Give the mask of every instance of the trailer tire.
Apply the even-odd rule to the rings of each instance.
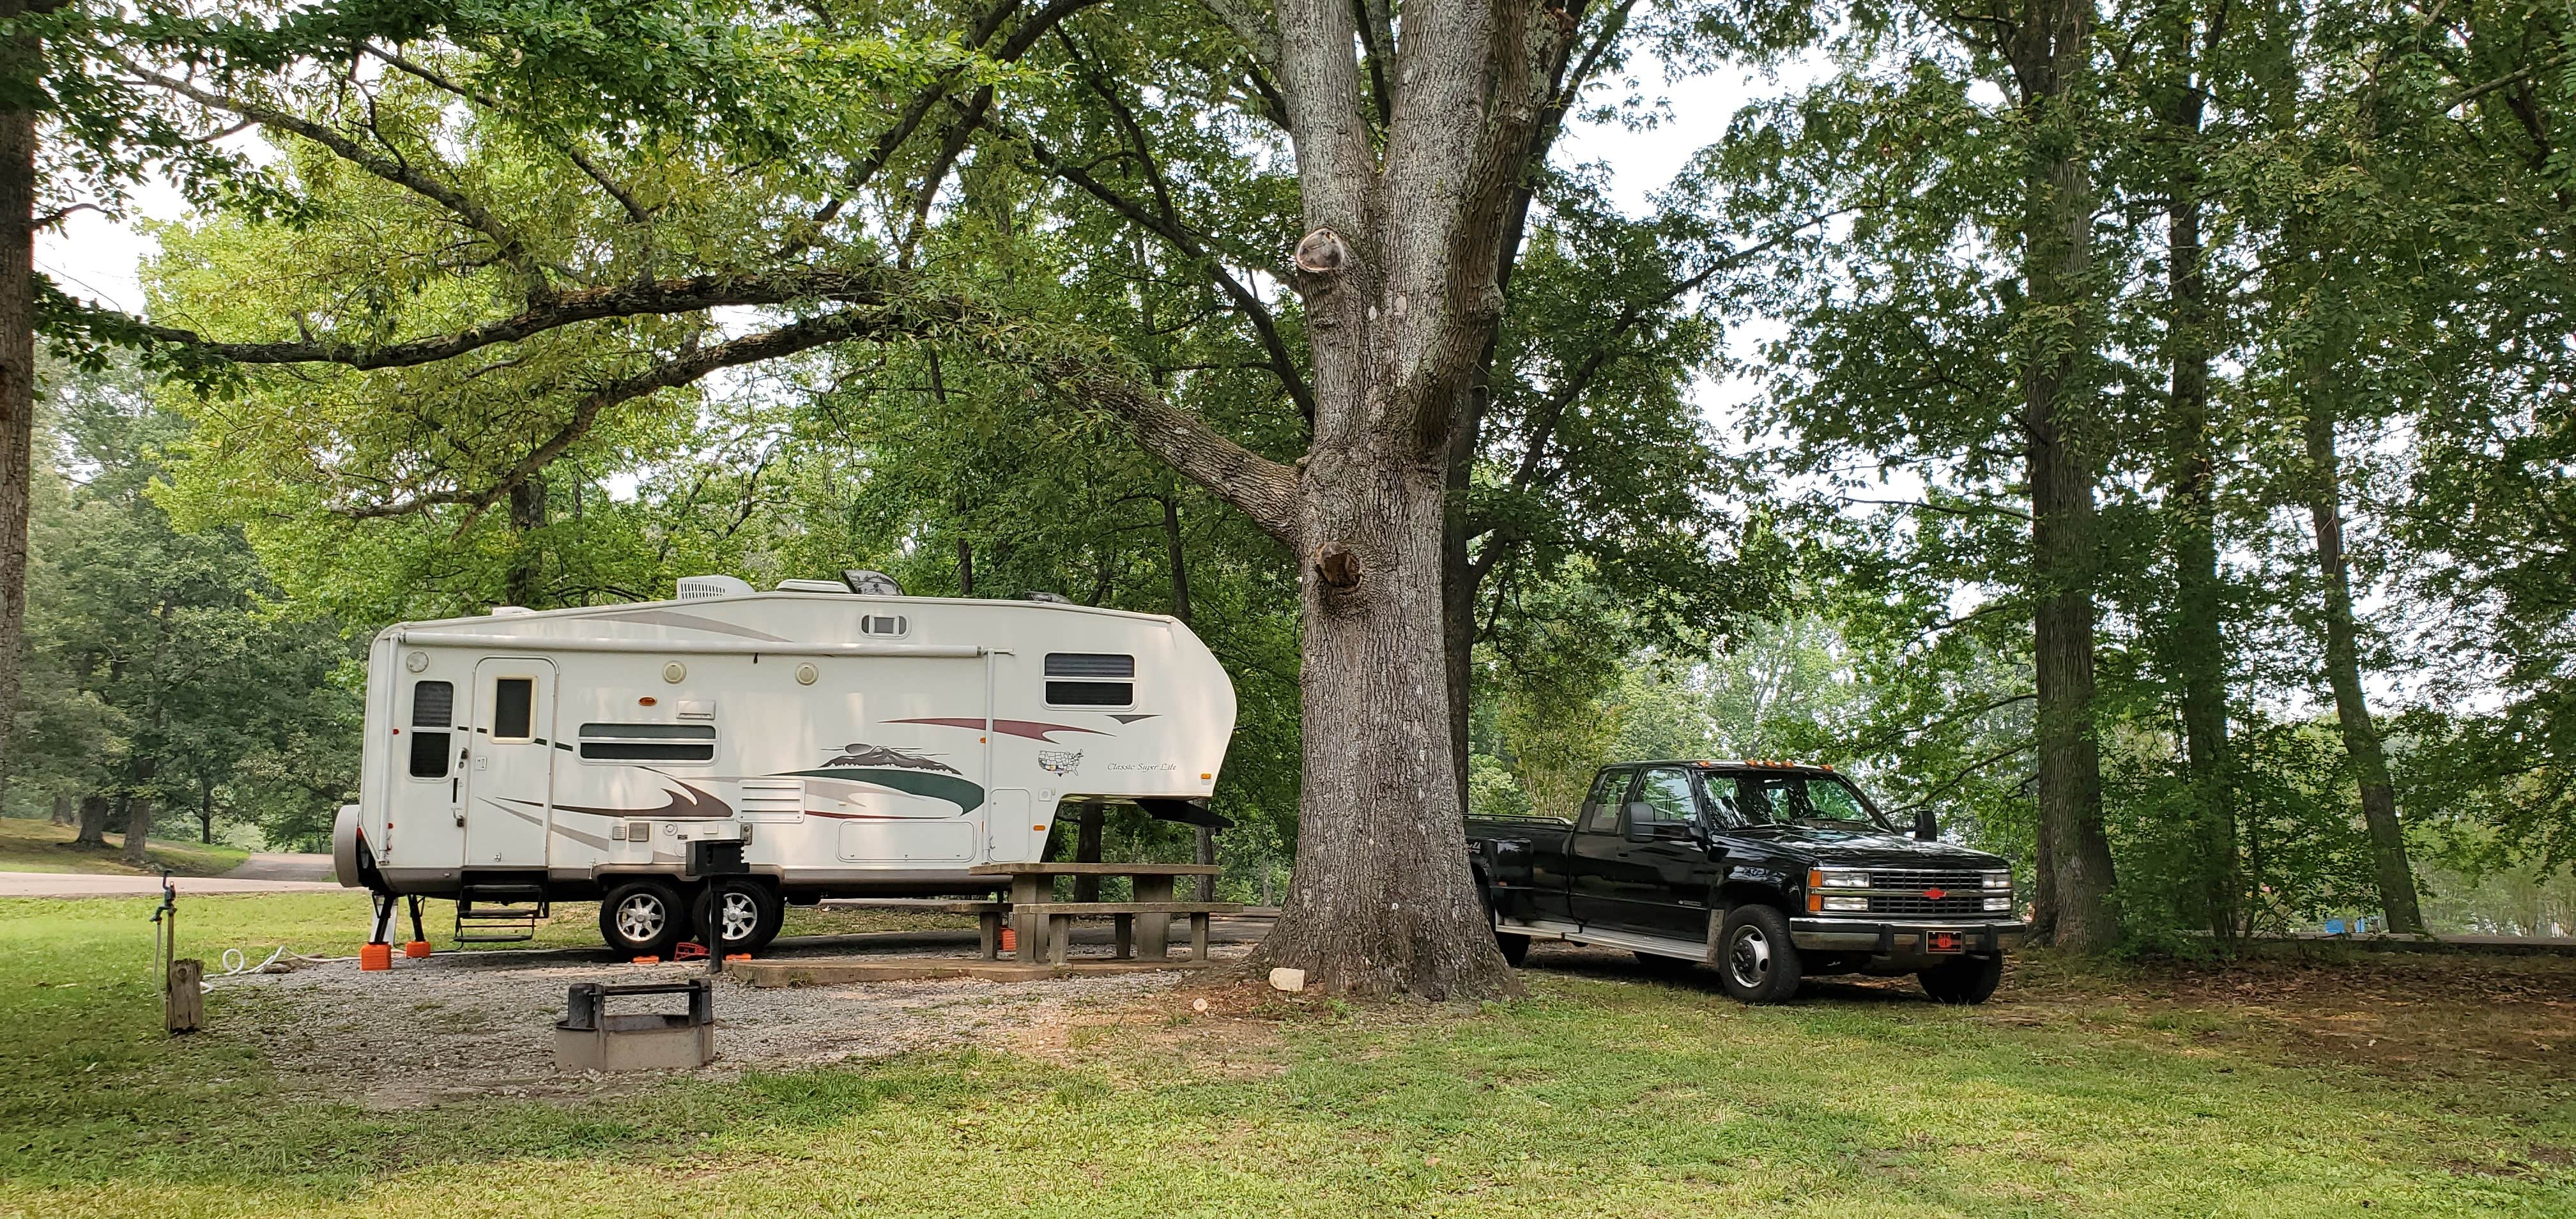
[[[1728,912],[1722,929],[1718,964],[1722,985],[1729,995],[1748,1004],[1784,1003],[1795,995],[1802,979],[1800,957],[1793,944],[1786,914],[1767,904],[1745,904]]]
[[[613,887],[598,908],[601,937],[613,953],[621,957],[667,956],[687,931],[682,921],[683,903],[677,890],[667,881],[645,878]]]
[[[1947,1005],[1975,1005],[1984,1003],[1998,987],[2002,974],[2003,958],[1999,954],[1980,957],[1966,957],[1918,972],[1918,978],[1932,999]]]
[[[783,923],[784,905],[773,888],[756,880],[732,879],[712,883],[702,889],[691,907],[691,939],[705,924],[709,903],[720,892],[726,904],[725,924],[719,933],[724,940],[722,953],[755,953],[765,948],[778,935]]]

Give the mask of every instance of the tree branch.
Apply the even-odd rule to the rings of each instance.
[[[596,388],[576,404],[571,416],[493,484],[479,489],[430,493],[390,503],[343,510],[343,514],[361,520],[405,515],[442,505],[464,505],[473,509],[457,531],[470,527],[481,514],[585,437],[607,409],[661,390],[689,384],[719,369],[768,361],[836,342],[865,338],[914,337],[962,320],[963,309],[944,301],[928,311],[861,307],[810,318],[675,357],[641,373]]]
[[[1294,470],[1264,457],[1216,431],[1194,415],[1169,404],[1159,393],[1088,362],[1063,358],[1047,369],[1061,391],[1118,419],[1145,450],[1245,514],[1266,533],[1293,549],[1299,545],[1298,478]]]
[[[690,313],[721,306],[775,305],[800,300],[828,300],[880,305],[898,297],[899,279],[891,270],[854,271],[814,270],[759,276],[707,275],[646,281],[552,295],[513,317],[449,333],[379,347],[328,341],[241,343],[210,340],[190,330],[149,324],[112,311],[92,310],[98,316],[130,326],[134,333],[153,341],[184,346],[204,354],[241,364],[329,363],[362,370],[409,367],[438,361],[497,344],[516,342],[574,323],[625,316]]]

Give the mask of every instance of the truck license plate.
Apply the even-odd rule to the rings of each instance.
[[[1955,931],[1933,931],[1927,935],[1927,951],[1934,953],[1958,953],[1963,951],[1962,934]]]

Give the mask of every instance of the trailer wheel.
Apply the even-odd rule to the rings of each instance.
[[[1719,963],[1723,987],[1729,995],[1749,1004],[1783,1003],[1794,995],[1802,978],[1798,952],[1792,943],[1786,916],[1778,908],[1762,904],[1744,904],[1729,912],[1723,925]]]
[[[685,931],[681,915],[684,906],[677,892],[670,884],[657,878],[627,882],[612,889],[600,905],[599,918],[602,939],[614,953],[622,957],[647,956],[668,956]]]
[[[1950,1005],[1972,1005],[1984,1003],[1996,990],[2002,974],[2003,959],[2000,954],[1980,957],[1966,957],[1918,972],[1918,978],[1929,995],[1938,1002]]]
[[[759,952],[775,938],[783,924],[784,906],[772,888],[757,881],[735,879],[713,883],[702,890],[692,905],[691,935],[706,922],[707,903],[720,893],[723,904],[720,914],[724,954]]]

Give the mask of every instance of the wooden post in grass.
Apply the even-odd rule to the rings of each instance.
[[[201,1026],[203,1014],[202,993],[203,964],[201,960],[191,958],[172,961],[168,967],[165,997],[165,1020],[167,1031],[173,1035],[195,1031]]]

